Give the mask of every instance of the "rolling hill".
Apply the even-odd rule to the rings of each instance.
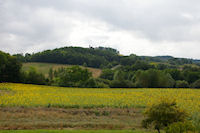
[[[44,51],[31,54],[27,53],[25,55],[21,54],[16,54],[17,59],[23,62],[32,62],[53,63],[58,64],[77,65],[81,65],[96,68],[110,68],[114,67],[118,65],[124,65],[122,66],[131,65],[138,61],[151,62],[158,63],[162,63],[171,65],[175,66],[177,65],[192,64],[199,65],[200,67],[200,60],[196,60],[187,58],[178,58],[170,56],[138,56],[134,54],[129,54],[131,55],[127,56],[120,55],[119,51],[116,50],[112,48],[103,47],[91,48],[93,47],[88,48],[76,47],[61,47],[63,48],[58,48],[51,50],[46,50]]]

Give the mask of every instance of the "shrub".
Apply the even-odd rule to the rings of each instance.
[[[96,88],[97,86],[96,80],[93,78],[89,78],[88,80],[84,82],[80,82],[79,86],[78,84],[79,87],[92,88]]]
[[[193,83],[192,83],[191,87],[194,88],[200,88],[200,79],[198,80]]]
[[[195,131],[195,128],[191,122],[177,122],[175,123],[170,124],[166,129],[165,128],[166,133],[186,133],[190,131],[193,132]]]
[[[188,88],[189,86],[188,82],[184,80],[179,80],[177,81],[176,82],[176,88]]]
[[[110,83],[110,80],[98,78],[96,79],[95,79],[97,83],[97,88],[111,88],[109,87]]]
[[[200,133],[200,113],[198,112],[199,113],[194,113],[192,116],[192,121],[196,131],[199,133]]]
[[[178,108],[175,101],[162,100],[160,103],[153,105],[145,112],[146,118],[146,119],[142,121],[142,126],[146,128],[147,128],[152,125],[153,125],[156,130],[160,133],[160,129],[162,129],[166,127],[175,122],[184,122],[186,118],[187,115],[186,114],[184,111]]]
[[[110,87],[113,88],[129,88],[134,87],[134,85],[131,81],[127,80],[113,80],[112,82],[111,80]]]

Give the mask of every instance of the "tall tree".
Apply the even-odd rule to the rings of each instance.
[[[19,82],[20,72],[20,71],[22,64],[14,57],[8,54],[1,51],[0,52],[0,82]]]

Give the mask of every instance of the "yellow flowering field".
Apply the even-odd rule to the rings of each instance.
[[[155,103],[164,97],[170,99],[175,99],[180,107],[184,108],[188,111],[193,112],[200,111],[200,90],[196,89],[122,89],[124,88],[118,89],[100,89],[88,88],[90,89],[82,88],[73,88],[57,87],[37,85],[20,84],[8,83],[0,83],[0,107],[14,107],[18,106],[29,107],[63,107],[67,108],[74,107],[78,108],[79,107],[113,107],[117,108],[126,107],[145,107],[154,103]]]

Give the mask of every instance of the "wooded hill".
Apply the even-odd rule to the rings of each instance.
[[[154,57],[148,56],[138,56],[134,54],[127,56],[120,55],[118,51],[116,49],[104,47],[99,47],[95,48],[89,47],[91,48],[73,47],[64,47],[62,48],[58,48],[51,50],[47,50],[40,52],[31,54],[27,53],[25,55],[21,54],[16,54],[17,59],[23,62],[41,62],[50,63],[65,64],[76,65],[80,65],[97,68],[111,68],[118,65],[124,65],[122,66],[130,65],[134,64],[137,60],[144,61],[150,63],[152,62],[160,64],[166,64],[172,67],[177,65],[192,64],[199,65],[200,67],[200,60],[196,60],[183,58],[175,58],[171,56],[158,56]]]
[[[18,82],[32,84],[43,84],[60,86],[73,87],[98,88],[167,88],[200,88],[200,64],[198,60],[189,59],[181,58],[176,58],[169,56],[159,56],[155,57],[145,56],[139,56],[132,54],[128,56],[120,55],[118,51],[114,49],[102,47],[95,48],[67,47],[52,50],[48,50],[41,52],[30,54],[24,54],[26,55],[19,54],[12,56],[3,52],[0,52],[0,82]],[[64,67],[57,69],[49,68],[48,73],[46,76],[32,66],[28,71],[24,71],[21,68],[21,62],[35,62],[52,63],[74,65],[78,66],[74,66],[65,68]],[[92,76],[92,73],[86,69],[84,69],[89,67],[100,68],[102,69],[101,74],[97,77]],[[80,68],[80,65],[85,66]]]

